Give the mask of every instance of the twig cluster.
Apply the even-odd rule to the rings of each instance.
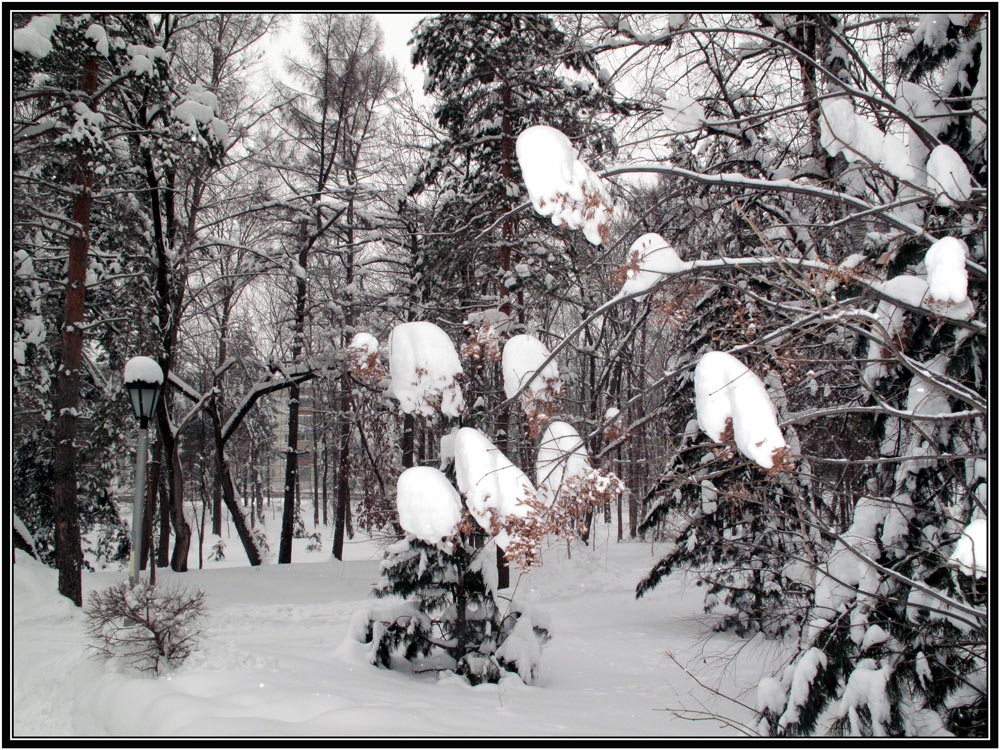
[[[132,587],[124,581],[107,589],[93,593],[85,610],[88,634],[95,643],[91,645],[99,655],[107,659],[116,658],[131,668],[156,674],[166,667],[174,667],[183,662],[194,649],[200,633],[199,622],[205,615],[204,592],[199,590],[190,591],[163,586],[157,587],[143,581]]]

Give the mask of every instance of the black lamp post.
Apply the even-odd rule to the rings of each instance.
[[[145,499],[145,478],[148,447],[148,432],[149,421],[154,413],[163,382],[162,371],[157,363],[149,357],[139,356],[128,361],[124,373],[124,384],[140,426],[136,460],[136,482],[133,506],[132,531],[132,538],[129,569],[129,583],[132,587],[138,582],[140,563],[143,515]]]

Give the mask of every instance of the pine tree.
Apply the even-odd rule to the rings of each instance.
[[[539,648],[550,638],[547,627],[514,604],[497,600],[494,579],[492,587],[493,543],[483,545],[482,533],[469,532],[438,544],[431,544],[409,534],[388,548],[381,566],[380,580],[372,592],[379,598],[400,597],[403,602],[370,608],[356,625],[360,641],[371,644],[371,662],[392,669],[394,655],[402,656],[417,671],[452,670],[474,684],[498,682],[506,672],[516,672],[528,684],[536,678]],[[472,528],[471,517],[464,526]]]
[[[458,283],[461,299],[478,307],[492,303],[509,315],[523,281],[513,270],[519,261],[531,261],[523,231],[514,217],[502,218],[524,195],[514,151],[515,137],[530,125],[547,124],[565,131],[585,153],[605,154],[613,148],[609,122],[601,116],[619,110],[610,93],[599,84],[599,70],[595,59],[579,50],[549,16],[540,14],[448,13],[423,20],[414,32],[412,61],[425,66],[425,91],[439,101],[433,113],[444,134],[411,183],[411,196],[434,186],[442,199],[424,241],[416,271],[424,285],[423,298],[430,305],[453,298],[453,294],[442,295],[441,285]],[[559,72],[560,65],[581,79],[574,81]]]

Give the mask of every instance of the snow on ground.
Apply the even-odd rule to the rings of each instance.
[[[97,736],[412,737],[691,737],[741,734],[725,717],[746,726],[754,723],[749,711],[712,693],[716,689],[753,707],[759,681],[783,655],[783,645],[758,639],[751,642],[711,631],[712,618],[701,613],[702,592],[691,579],[676,575],[639,601],[633,593],[636,582],[665,551],[664,544],[614,541],[614,529],[600,526],[593,548],[558,543],[544,551],[544,566],[523,576],[513,571],[514,597],[549,614],[553,636],[543,652],[538,683],[528,687],[512,674],[496,685],[471,686],[455,675],[418,674],[377,668],[365,660],[366,646],[349,638],[352,613],[369,603],[381,556],[380,544],[360,534],[347,544],[344,562],[330,557],[330,531],[324,528],[324,551],[307,552],[307,539],[295,540],[292,565],[247,567],[234,533],[226,542],[230,559],[197,568],[197,550],[192,548],[191,571],[182,574],[159,570],[159,581],[204,589],[208,612],[198,650],[179,668],[154,679],[88,656],[82,612],[56,594],[56,573],[20,553],[12,570],[13,680],[13,737]],[[84,573],[84,595],[127,578],[125,570]],[[278,530],[281,518],[268,516],[269,534]]]

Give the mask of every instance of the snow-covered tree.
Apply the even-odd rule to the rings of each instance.
[[[510,506],[516,499],[510,489],[518,484],[519,471],[510,464],[482,472],[485,460],[492,467],[499,458],[494,445],[484,449],[487,439],[472,428],[463,428],[454,440],[455,472],[466,502],[444,472],[430,466],[417,466],[404,470],[397,481],[396,500],[404,538],[389,547],[381,566],[381,580],[373,592],[377,598],[397,597],[404,601],[370,608],[357,616],[353,627],[359,640],[370,645],[371,662],[392,668],[394,655],[402,656],[415,671],[450,670],[466,677],[471,683],[498,682],[505,672],[517,672],[526,683],[534,682],[539,667],[542,644],[549,638],[545,621],[524,611],[517,603],[497,598],[493,547],[506,533],[495,527],[491,541],[483,545],[483,530],[491,532],[491,522],[517,509]]]
[[[607,172],[606,177],[638,169],[660,175],[648,230],[661,234],[666,248],[626,259],[623,278],[639,284],[631,298],[657,306],[678,334],[657,387],[708,384],[695,367],[711,349],[746,358],[750,372],[758,372],[776,407],[763,415],[778,429],[748,442],[740,439],[738,414],[720,412],[722,421],[702,419],[703,394],[693,393],[699,424],[714,442],[727,437],[727,415],[739,453],[698,445],[691,410],[679,409],[671,419],[673,444],[649,519],[680,522],[679,547],[649,573],[640,593],[677,565],[691,563],[712,585],[759,577],[751,590],[758,611],[799,635],[797,654],[775,681],[762,684],[763,731],[784,734],[928,734],[985,732],[985,571],[968,563],[965,545],[981,548],[976,523],[988,517],[981,467],[987,448],[985,187],[979,178],[985,102],[986,17],[975,13],[901,18],[820,14],[643,17],[603,13],[590,28],[597,48],[665,60],[684,55],[687,74],[671,90],[651,90],[664,103],[649,119],[651,160]],[[778,472],[754,454],[780,440],[788,450]],[[734,406],[722,387],[717,406]]]

